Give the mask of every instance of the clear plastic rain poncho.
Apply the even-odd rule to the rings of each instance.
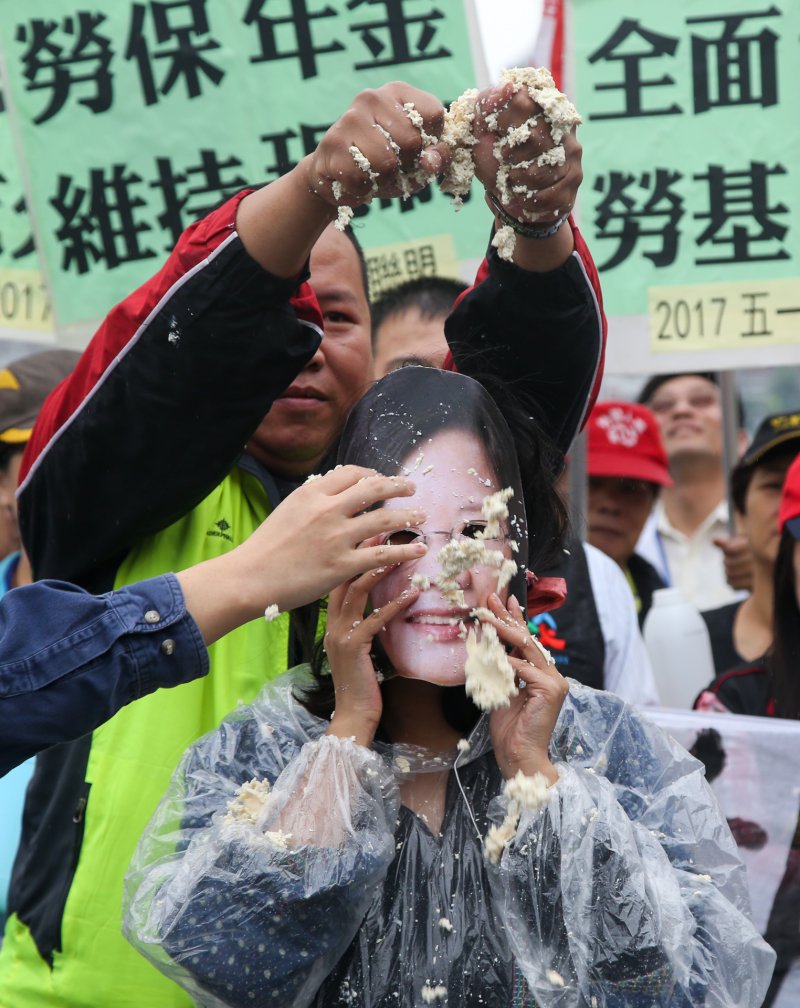
[[[524,809],[496,865],[488,861],[481,838],[509,812],[501,775],[493,755],[486,714],[479,718],[465,746],[441,754],[376,740],[370,750],[326,734],[327,721],[310,713],[299,699],[314,684],[308,669],[298,669],[266,687],[254,703],[239,709],[187,751],[135,854],[126,882],[124,931],[135,947],[203,1006],[387,1006],[458,1005],[624,1008],[760,1006],[772,968],[773,954],[749,922],[747,886],[736,847],[695,759],[616,697],[572,683],[552,737],[550,755],[560,777],[537,809]],[[468,398],[493,411],[462,377],[415,368],[413,401],[421,404],[414,429],[424,439],[433,403],[447,402],[457,411]],[[363,443],[396,423],[364,422],[365,412],[408,419],[409,378],[388,376],[358,406],[348,428]],[[399,801],[399,784],[405,776],[449,769],[444,818],[438,835]]]

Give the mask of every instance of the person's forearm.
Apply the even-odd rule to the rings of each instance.
[[[164,575],[99,597],[62,582],[40,582],[10,591],[0,603],[0,649],[5,673],[0,678],[0,775],[45,748],[80,737],[109,719],[124,705],[159,688],[180,685],[207,673],[208,657],[193,618],[187,613],[181,592],[172,575]]]
[[[569,222],[559,228],[555,234],[545,239],[529,239],[517,234],[513,256],[513,262],[520,268],[530,272],[544,273],[557,269],[565,263],[575,248],[574,238]]]
[[[312,192],[306,174],[308,157],[291,171],[267,186],[250,193],[239,205],[236,222],[238,233],[248,253],[267,271],[278,277],[289,278],[297,276],[303,269],[314,244],[324,230],[336,218],[336,209],[327,204]]]
[[[240,562],[238,553],[232,551],[221,556],[198,564],[176,575],[184,595],[186,606],[196,623],[206,644],[211,644],[232,630],[252,620],[263,616],[267,606],[273,604],[269,579],[265,574],[259,579],[250,578]]]

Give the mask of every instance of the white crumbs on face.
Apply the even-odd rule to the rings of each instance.
[[[498,569],[498,590],[503,590],[517,571],[516,561],[506,558],[501,550],[489,549],[485,541],[495,539],[502,533],[500,523],[508,517],[507,501],[513,496],[513,488],[507,487],[483,498],[481,511],[487,523],[485,528],[477,533],[473,539],[452,539],[440,550],[437,559],[441,567],[441,572],[436,579],[436,584],[444,598],[454,607],[464,607],[464,595],[456,580],[459,574],[474,566],[486,565]],[[469,475],[478,475],[474,467],[467,470]]]
[[[469,629],[466,641],[465,688],[468,695],[478,707],[487,711],[510,705],[510,699],[517,691],[515,675],[505,650],[494,627],[489,624],[483,624],[480,642],[473,627]]]

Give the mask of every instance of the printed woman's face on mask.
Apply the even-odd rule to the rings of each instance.
[[[439,433],[403,461],[416,485],[414,497],[386,503],[386,508],[416,506],[426,511],[427,521],[416,530],[428,536],[428,553],[419,560],[404,564],[392,571],[375,586],[371,599],[374,608],[379,608],[408,588],[414,574],[428,579],[429,587],[423,589],[414,603],[381,631],[378,637],[396,675],[444,685],[463,684],[466,654],[464,626],[470,627],[469,611],[486,604],[489,594],[497,590],[498,576],[496,569],[488,566],[476,566],[458,575],[457,582],[464,594],[465,606],[455,607],[443,597],[434,581],[442,570],[436,556],[454,533],[471,538],[486,523],[482,513],[483,499],[501,488],[481,442],[470,433],[453,430]],[[506,535],[501,542],[487,542],[488,549],[501,549],[507,558],[513,555]],[[401,528],[391,541],[406,541],[413,531]],[[507,587],[499,594],[505,602]]]

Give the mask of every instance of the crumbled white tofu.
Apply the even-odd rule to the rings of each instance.
[[[438,138],[429,134],[425,131],[423,117],[416,108],[413,102],[407,102],[402,106],[411,123],[420,131],[421,140],[424,146],[431,146],[439,143]]]
[[[491,863],[498,865],[505,847],[515,836],[522,808],[536,810],[546,803],[548,786],[546,778],[540,772],[528,777],[520,771],[513,777],[504,783],[504,792],[509,800],[508,810],[502,823],[498,826],[492,826],[488,832],[484,842],[484,850]]]
[[[277,604],[272,604],[267,606],[264,613],[264,618],[266,622],[270,622],[276,619],[281,614]]]
[[[484,539],[497,538],[501,533],[501,524],[508,516],[507,502],[514,496],[513,488],[507,487],[487,496],[483,500],[481,510],[487,524],[485,528],[478,537]]]
[[[352,220],[354,215],[354,211],[352,207],[346,206],[339,206],[337,212],[337,218],[334,224],[335,229],[344,232]]]
[[[438,924],[441,930],[449,933],[453,931],[453,926],[449,919],[445,917],[440,917]]]
[[[426,590],[430,588],[430,583],[429,579],[426,575],[417,573],[411,576],[411,585],[422,590]]]
[[[565,986],[565,982],[561,974],[549,967],[546,971],[546,975],[548,982],[554,986],[563,988]]]
[[[477,706],[484,710],[492,710],[496,708],[509,706],[511,698],[517,691],[515,675],[504,648],[493,625],[483,624],[480,642],[473,628],[468,631],[466,642],[465,687],[467,694]]]
[[[482,504],[482,514],[487,518],[487,528],[473,539],[451,540],[440,551],[437,558],[442,570],[436,579],[437,586],[445,599],[455,607],[464,607],[464,595],[456,580],[459,574],[473,566],[484,565],[498,568],[498,590],[502,590],[509,582],[517,570],[516,562],[504,557],[501,550],[491,550],[486,547],[484,540],[498,536],[500,532],[500,519],[508,516],[506,502],[513,494],[513,488],[506,488],[485,497]],[[477,472],[471,467],[467,473],[478,476]]]
[[[405,756],[399,755],[394,757],[394,764],[397,770],[401,773],[406,774],[412,769],[409,761]]]
[[[224,821],[228,823],[241,822],[249,822],[255,824],[270,794],[271,786],[268,780],[261,780],[254,778],[239,786],[228,805]]]
[[[508,811],[502,823],[498,826],[493,825],[489,830],[484,841],[484,849],[487,857],[492,864],[499,864],[505,846],[512,840],[515,835],[520,815],[519,807],[515,803],[511,803]]]
[[[510,262],[513,258],[513,254],[516,246],[516,234],[510,226],[504,225],[496,229],[491,245],[496,248],[500,258]]]
[[[548,798],[548,782],[543,774],[537,773],[528,777],[519,770],[514,777],[507,780],[504,785],[504,792],[511,802],[515,802],[522,808],[536,810],[546,803]]]
[[[431,1004],[438,1000],[444,999],[447,995],[447,988],[443,985],[432,985],[426,982],[421,989],[421,996],[423,1001],[427,1004]]]
[[[373,180],[378,177],[377,173],[373,172],[369,160],[357,146],[353,145],[349,147],[349,152],[358,167]]]
[[[565,162],[566,154],[561,140],[582,120],[574,106],[565,95],[556,88],[550,71],[545,68],[518,67],[502,70],[500,84],[510,83],[515,93],[525,87],[531,100],[538,105],[549,128],[554,147],[535,158],[537,166],[560,165]],[[455,202],[460,203],[469,190],[476,169],[471,147],[475,146],[474,125],[477,91],[471,88],[452,103],[445,113],[442,140],[450,146],[452,159],[440,185],[442,190],[456,197]],[[506,163],[506,152],[526,142],[540,118],[538,114],[500,135],[497,111],[484,117],[490,131],[499,136],[492,149],[499,164],[496,181],[501,202],[505,205],[511,198],[508,182],[511,169],[529,168],[533,162]],[[510,227],[504,226],[498,229],[492,242],[502,259],[512,259],[517,237]],[[537,220],[540,215],[530,212],[525,215],[528,220]],[[527,190],[525,196],[535,195]]]
[[[322,474],[318,473],[312,473],[307,476],[304,482],[309,483],[317,480],[322,478]]]
[[[290,847],[291,834],[285,833],[279,829],[275,831],[266,831],[265,834],[266,839],[281,849],[289,849]]]
[[[465,738],[460,738],[457,743],[457,748],[460,753],[465,754],[469,752],[471,748],[469,741]]]

